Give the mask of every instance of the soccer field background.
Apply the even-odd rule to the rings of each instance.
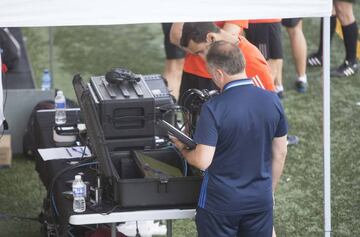
[[[323,236],[323,197],[322,94],[321,68],[308,68],[309,91],[303,95],[294,91],[295,72],[287,34],[283,27],[283,44],[285,53],[283,75],[285,91],[284,105],[290,125],[289,134],[298,136],[301,142],[297,145],[289,147],[285,170],[276,194],[275,227],[279,237],[311,237]],[[63,90],[66,96],[75,99],[71,83],[74,73],[80,73],[86,80],[92,75],[101,75],[113,67],[123,67],[142,74],[162,72],[164,60],[163,37],[160,24],[148,24],[100,27],[53,27],[54,39],[54,79],[55,87]],[[351,237],[360,236],[360,143],[359,139],[360,125],[360,106],[356,103],[360,101],[360,72],[354,76],[347,78],[331,78],[331,139],[332,191],[332,225],[334,237]],[[36,172],[34,162],[27,160],[21,156],[14,156],[12,168],[0,170],[0,213],[5,213],[22,216],[35,217],[40,213],[45,192]],[[48,28],[25,28],[24,32],[38,87],[43,69],[48,68]],[[23,220],[5,220],[0,217],[0,236],[18,237],[23,236],[31,237],[40,236],[40,223]],[[318,48],[320,19],[310,18],[304,20],[304,31],[308,45],[308,54]],[[174,221],[173,237],[189,237],[196,236],[195,223],[191,220]],[[331,62],[333,67],[341,64],[344,58],[343,42],[336,35],[332,41]],[[355,9],[356,17],[360,22],[360,8],[357,4]]]

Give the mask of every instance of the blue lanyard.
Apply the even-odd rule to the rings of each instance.
[[[248,79],[239,79],[241,80],[232,81],[225,85],[223,91],[225,91],[231,88],[238,86],[249,85],[253,85],[253,84],[252,80]]]

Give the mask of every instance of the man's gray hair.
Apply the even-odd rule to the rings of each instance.
[[[230,75],[234,75],[243,72],[245,68],[245,60],[243,55],[241,51],[237,45],[222,40],[212,43],[210,47],[206,57],[207,63],[210,68],[220,69]]]

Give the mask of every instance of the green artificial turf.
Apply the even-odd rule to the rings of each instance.
[[[323,181],[322,110],[322,81],[320,68],[308,69],[309,91],[304,94],[299,94],[293,89],[295,74],[288,38],[284,29],[284,50],[285,54],[283,78],[286,91],[283,101],[290,125],[289,133],[300,137],[300,145],[289,147],[285,170],[276,194],[275,225],[279,237],[311,237],[323,236]],[[100,27],[54,27],[54,86],[64,90],[66,97],[75,98],[71,83],[72,77],[75,73],[81,73],[86,80],[92,75],[101,75],[113,67],[126,67],[137,73],[162,73],[164,56],[162,31],[159,24],[135,25]],[[332,193],[332,225],[334,237],[349,237],[360,236],[360,143],[359,139],[360,123],[360,106],[356,104],[360,101],[360,73],[350,78],[331,78],[331,137]],[[0,212],[33,217],[39,214],[45,192],[34,169],[34,163],[21,157],[15,157],[11,169],[0,169]],[[47,28],[28,28],[24,31],[38,86],[43,69],[48,67]],[[0,219],[0,236],[40,236],[40,224],[29,221],[7,220]],[[308,52],[316,51],[319,34],[319,19],[305,19],[304,30],[308,45]],[[193,220],[179,220],[174,222],[173,237],[187,237],[196,236],[196,229]],[[335,36],[332,45],[331,57],[332,67],[341,64],[344,57],[343,43]],[[357,19],[360,19],[359,6],[356,6]]]
[[[35,171],[35,164],[33,161],[27,160],[23,157],[18,155],[13,157],[13,160],[11,168],[0,169],[0,229],[0,236],[5,237],[15,237],[19,236],[34,237],[40,236],[40,222],[34,221],[9,218],[4,218],[2,214],[7,214],[24,217],[37,218],[40,213],[42,206],[42,201],[45,196],[45,190]]]

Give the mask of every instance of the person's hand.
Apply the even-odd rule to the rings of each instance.
[[[169,136],[170,139],[178,150],[181,151],[184,149],[185,149],[185,144],[184,144],[179,140],[175,137],[173,136]]]

